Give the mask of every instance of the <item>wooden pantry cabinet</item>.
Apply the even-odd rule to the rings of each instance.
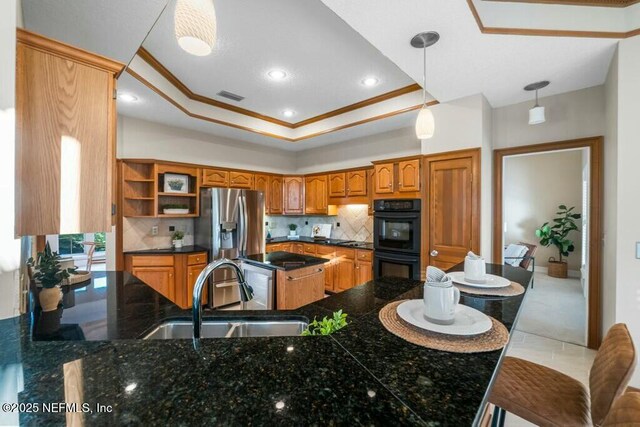
[[[16,66],[16,166],[15,236],[111,231],[114,195],[116,107],[115,99],[116,75],[123,68],[123,64],[41,36],[22,29],[17,29]]]
[[[207,266],[207,252],[202,252],[188,254],[169,254],[165,255],[149,254],[125,254],[125,269],[152,288],[182,308],[190,308],[192,304],[192,295],[195,282],[199,274]],[[207,290],[205,289],[203,304],[207,301]]]

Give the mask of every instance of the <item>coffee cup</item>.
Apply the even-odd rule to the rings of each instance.
[[[454,323],[455,319],[455,313],[460,297],[460,291],[453,284],[450,280],[446,282],[441,282],[425,283],[424,288],[424,315],[427,320],[433,323],[444,325],[449,325]]]
[[[472,283],[486,283],[486,264],[484,258],[480,257],[474,258],[466,256],[464,266],[464,276],[466,281]]]

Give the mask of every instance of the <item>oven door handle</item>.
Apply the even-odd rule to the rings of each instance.
[[[420,215],[418,214],[374,214],[374,218],[377,219],[420,219]]]
[[[382,260],[387,260],[405,262],[413,262],[421,260],[417,257],[396,257],[388,255],[381,255],[377,253],[376,252],[375,257],[376,258]]]

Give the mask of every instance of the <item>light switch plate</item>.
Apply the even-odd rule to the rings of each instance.
[[[151,235],[154,236],[158,235],[158,226],[152,226],[151,231]]]

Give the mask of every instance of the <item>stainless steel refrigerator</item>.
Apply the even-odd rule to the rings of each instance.
[[[222,258],[234,260],[243,255],[251,255],[264,253],[265,249],[264,219],[265,211],[264,193],[258,191],[217,188],[201,189],[200,200],[200,217],[195,220],[195,244],[209,249],[209,262]],[[229,269],[218,269],[213,275],[209,295],[209,305],[215,308],[230,305],[240,301],[239,293],[235,273]]]

